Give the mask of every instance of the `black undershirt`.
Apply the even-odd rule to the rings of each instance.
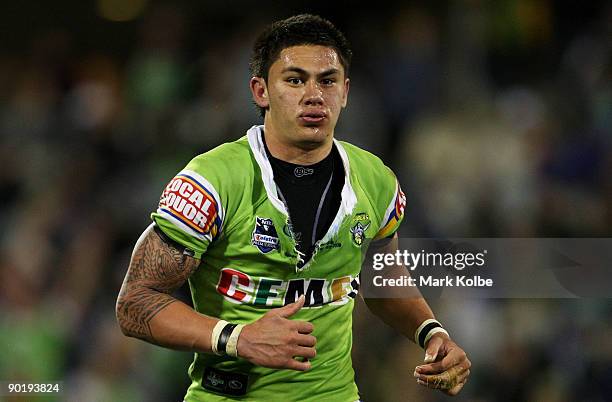
[[[298,267],[303,266],[312,256],[315,242],[322,239],[336,216],[341,202],[341,193],[344,182],[344,170],[342,160],[335,146],[327,157],[314,165],[299,165],[283,161],[272,156],[269,151],[264,138],[265,149],[273,171],[275,182],[279,190],[279,195],[287,207],[289,212],[293,235],[296,242],[298,251],[303,254]]]

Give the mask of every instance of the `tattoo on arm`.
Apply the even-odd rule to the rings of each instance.
[[[192,257],[183,254],[181,250],[163,241],[151,226],[143,233],[134,250],[117,302],[116,310],[118,322],[126,335],[139,338],[156,343],[151,331],[149,323],[159,312],[177,300],[170,294],[181,287],[198,266],[200,261]]]

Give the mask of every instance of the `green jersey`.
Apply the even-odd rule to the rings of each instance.
[[[170,181],[163,193],[157,210],[151,217],[168,237],[189,249],[202,262],[189,280],[194,306],[198,312],[234,323],[251,323],[270,310],[294,302],[303,293],[306,297],[305,306],[291,318],[313,322],[317,341],[317,356],[311,360],[311,369],[305,372],[258,367],[243,359],[197,352],[189,371],[192,382],[185,398],[186,402],[234,400],[265,401],[352,401],[359,399],[351,359],[352,333],[352,310],[359,286],[359,276],[366,240],[387,237],[396,231],[403,217],[405,198],[393,173],[376,156],[344,142],[334,141],[343,162],[345,178],[339,209],[324,237],[316,242],[313,256],[302,268],[298,268],[298,253],[292,232],[287,208],[279,197],[262,139],[263,126],[254,126],[240,140],[224,144],[195,158]]]

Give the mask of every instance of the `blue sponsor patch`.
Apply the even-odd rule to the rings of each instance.
[[[268,218],[264,218],[256,217],[255,227],[252,236],[252,244],[258,248],[263,253],[268,253],[271,251],[279,249],[279,239],[273,221]]]

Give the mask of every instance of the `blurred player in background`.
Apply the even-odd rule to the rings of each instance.
[[[315,400],[354,401],[359,399],[351,361],[353,305],[358,292],[362,253],[369,244],[391,254],[397,248],[397,230],[403,218],[405,198],[393,173],[375,156],[352,145],[334,139],[334,129],[342,109],[347,105],[351,52],[346,38],[328,21],[313,15],[299,15],[273,24],[261,34],[255,44],[251,64],[250,86],[254,101],[264,117],[264,125],[251,127],[244,137],[195,157],[165,188],[152,223],[138,240],[117,303],[117,318],[124,333],[161,346],[196,352],[189,373],[192,380],[185,401],[211,401],[244,398],[251,400]],[[398,299],[366,299],[367,306],[384,321],[425,348],[425,364],[414,369],[417,382],[455,396],[469,377],[470,362],[462,349],[453,342],[422,298]],[[194,309],[174,298],[171,294],[189,280]]]

